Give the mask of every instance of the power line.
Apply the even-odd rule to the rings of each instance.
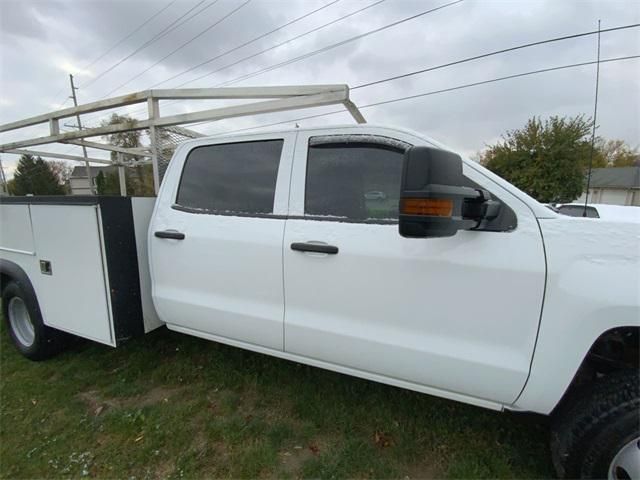
[[[599,33],[596,31],[590,31],[581,33],[553,38],[536,42],[532,42],[508,48],[470,57],[463,59],[411,72],[405,74],[382,79],[352,87],[352,89],[356,89],[374,85],[397,79],[419,74],[487,57],[533,46],[591,35]],[[304,59],[340,45],[340,43],[328,46],[288,60],[224,82],[216,85],[216,87],[232,84],[251,77]],[[615,27],[606,30],[606,32],[638,27],[640,24],[632,24],[623,26]]]
[[[380,32],[418,18],[434,12],[454,5],[460,3],[465,0],[456,0],[439,6],[402,19],[382,26],[354,36],[344,40],[287,60],[279,63],[259,70],[224,82],[215,86],[221,86],[237,82],[281,67],[339,47],[352,42]],[[228,65],[205,76],[211,75],[231,65]]]
[[[593,30],[574,34],[555,37],[539,41],[530,42],[498,50],[489,52],[434,66],[414,71],[361,84],[350,88],[352,90],[363,88],[395,80],[461,64],[505,53],[536,46],[598,34],[598,30]],[[600,33],[606,33],[640,27],[640,23],[631,24],[613,27],[601,30]],[[375,5],[382,2],[376,2],[364,8],[365,9]],[[190,81],[177,86],[180,87],[186,85]],[[347,16],[357,13],[359,11],[353,12]],[[192,81],[197,80],[204,77],[198,77]],[[216,72],[210,72],[206,76]]]
[[[83,69],[86,69],[92,66],[136,33],[142,28],[163,12],[173,5],[177,0],[172,0],[165,6],[159,10],[128,34],[102,54],[95,59],[84,67]]]
[[[202,4],[206,0],[201,0],[189,9],[183,14],[161,30],[151,38],[135,49],[130,53],[104,70],[90,81],[82,86],[85,88],[91,85],[129,59],[150,45],[154,43],[170,33],[172,31],[179,27],[190,20],[196,15],[201,13],[208,8],[214,5],[219,0],[216,0],[193,15],[184,21],[180,22],[183,18]]]
[[[473,87],[527,76],[573,68],[596,64],[598,61],[590,61],[536,70],[495,78],[487,80],[460,85],[443,89],[435,90],[421,93],[372,103],[359,106],[359,109],[363,109],[429,96]],[[317,118],[349,111],[345,109],[340,109],[329,112],[296,118],[264,125],[250,127],[224,132],[224,134],[234,133],[261,128],[265,128],[299,121]],[[635,59],[640,58],[640,55],[633,55],[600,60],[600,64]],[[213,123],[213,121],[197,122],[191,126],[203,125],[209,123]]]
[[[176,2],[178,0],[172,0],[166,5],[144,21],[128,34],[122,38],[103,53],[97,57],[87,65],[83,67],[83,71],[87,69],[103,58],[117,47],[136,33],[142,28],[163,12]],[[58,98],[60,95],[67,88],[63,86],[53,98]]]
[[[212,24],[184,43],[141,72],[130,78],[122,84],[110,91],[105,95],[107,97],[139,77],[159,64],[209,31],[231,16],[239,10],[251,2],[251,0],[247,0],[217,21]]]
[[[204,78],[248,60],[264,54],[275,49],[309,35],[364,11],[378,5],[387,0],[379,0],[364,7],[358,9],[348,14],[338,17],[338,18],[295,36],[277,44],[248,56],[242,58],[236,61],[221,67],[213,71],[209,72],[178,85],[176,88],[189,84]]]
[[[350,88],[354,90],[387,82],[432,71],[476,60],[485,58],[526,48],[565,40],[578,38],[591,35],[639,27],[640,23],[636,23],[602,30],[597,30],[552,38],[540,41],[532,42],[490,52],[439,65],[418,70],[358,85]]]
[[[163,80],[148,88],[153,88],[176,78],[225,56],[253,43],[274,33],[295,23],[335,4],[342,0],[333,0],[326,4],[288,22],[278,27],[256,37],[244,43],[213,57],[210,58],[183,71],[177,74]]]
[[[275,49],[279,47],[297,40],[305,36],[320,30],[354,15],[366,10],[386,1],[387,0],[377,0],[377,1],[364,7],[358,9],[348,14],[341,16],[338,18],[293,37],[285,41],[279,43],[268,48],[227,65],[213,72],[209,72],[201,76],[183,83],[173,88],[178,88],[203,78],[223,69],[225,69],[249,59]],[[138,109],[131,113],[143,112],[146,111],[146,107],[145,109]],[[166,105],[176,102],[172,101],[167,101]],[[272,31],[276,31],[287,25],[283,25],[284,26],[280,27]],[[337,2],[332,2],[326,6],[328,6]],[[299,19],[293,21],[287,23],[290,24],[298,20]],[[148,88],[153,88],[157,84]],[[223,54],[230,53],[230,51]]]
[[[260,70],[216,85],[216,87],[236,82],[259,74],[269,70],[273,70],[280,67],[318,54],[360,39],[406,22],[459,3],[465,0],[455,0],[455,1],[427,10],[400,20],[352,37],[347,39],[322,48],[271,66]],[[216,73],[267,52],[337,22],[377,5],[386,0],[378,0],[378,1],[341,17],[309,31],[294,37],[286,41],[226,65],[206,74],[178,85],[176,88],[178,88]]]

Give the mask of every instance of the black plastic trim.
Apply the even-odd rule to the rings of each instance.
[[[104,196],[99,198],[104,243],[113,319],[115,340],[117,345],[127,340],[144,334],[144,327],[139,274],[139,269],[132,208],[131,203],[131,197]]]
[[[329,254],[336,254],[340,251],[337,246],[330,245],[309,243],[303,242],[295,242],[290,245],[292,250],[304,252],[311,252]]]
[[[90,196],[80,195],[76,196],[72,195],[60,195],[56,196],[0,196],[0,204],[40,204],[63,205],[95,205],[99,204],[101,199],[108,197],[96,196]]]
[[[166,230],[164,231],[158,231],[154,232],[154,236],[158,238],[168,239],[172,239],[181,240],[185,239],[185,234],[181,232]]]
[[[300,216],[288,216],[287,219],[292,220],[300,220],[323,221],[357,224],[389,225],[396,225],[399,223],[397,219],[373,219],[357,220],[344,217],[321,216],[307,215]]]
[[[207,215],[242,217],[258,218],[277,219],[283,220],[289,217],[285,215],[278,215],[270,213],[249,213],[237,212],[221,211],[198,208],[188,207],[177,204],[174,204],[170,207],[175,210],[181,211],[187,213]]]

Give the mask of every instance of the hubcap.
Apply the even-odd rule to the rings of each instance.
[[[22,345],[29,348],[33,343],[35,339],[35,331],[26,306],[22,298],[18,297],[14,297],[10,299],[8,306],[8,314],[10,323],[15,336]]]
[[[624,446],[617,454],[611,463],[609,470],[608,478],[612,480],[636,480],[640,479],[640,438],[636,438]]]

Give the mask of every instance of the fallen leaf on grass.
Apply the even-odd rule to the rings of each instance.
[[[378,447],[382,447],[383,448],[391,446],[392,441],[391,437],[387,434],[383,432],[376,431],[374,434],[374,442]]]

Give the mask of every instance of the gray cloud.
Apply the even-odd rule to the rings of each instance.
[[[555,0],[469,0],[346,45],[238,83],[242,85],[264,85],[314,83],[347,83],[354,85],[522,43],[594,29],[600,17],[604,28],[640,21],[640,4],[634,1]],[[68,96],[68,70],[85,67],[170,1],[141,1],[3,0],[0,4],[0,117],[2,123],[50,110]],[[370,122],[396,124],[426,133],[465,153],[474,153],[509,129],[520,127],[530,116],[593,114],[594,67],[589,66],[496,83],[364,110]],[[595,36],[545,45],[352,92],[358,105],[553,66],[595,59]],[[179,0],[92,66],[89,73],[76,72],[80,102],[93,101],[139,73],[241,4],[241,0],[219,0],[216,4],[92,83],[91,79],[139,47],[192,7],[199,0]],[[126,93],[143,89],[228,50],[328,2],[324,1],[254,0],[238,12],[116,93]],[[190,82],[186,87],[211,86],[295,57],[444,3],[446,0],[388,0],[353,17],[200,80]],[[602,65],[599,116],[599,134],[640,144],[640,64],[639,60]],[[194,71],[161,85],[174,87],[368,5],[374,0],[343,0],[299,22]],[[640,29],[602,35],[602,58],[640,54]],[[200,127],[206,133],[264,124],[334,109],[330,108],[230,120]],[[309,125],[351,121],[342,114],[302,122]],[[185,105],[167,105],[162,112],[185,111]],[[3,162],[11,168],[17,158],[3,154]],[[12,132],[2,135],[3,143],[20,137]],[[75,151],[75,147],[51,146],[51,151]],[[102,115],[88,115],[87,123],[98,122]],[[206,0],[195,12],[213,1]]]

